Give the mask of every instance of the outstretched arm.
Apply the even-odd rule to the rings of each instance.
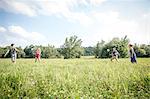
[[[120,54],[117,50],[117,55],[120,56]]]
[[[7,50],[7,51],[4,56],[5,57],[6,57],[10,50]]]
[[[14,49],[18,52],[21,52],[16,48]]]

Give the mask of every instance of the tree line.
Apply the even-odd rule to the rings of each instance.
[[[123,58],[128,57],[128,48],[129,40],[126,36],[122,38],[113,38],[111,41],[107,42],[103,41],[103,40],[99,42],[94,46],[84,47],[82,45],[82,40],[80,39],[76,36],[66,37],[64,44],[59,48],[55,48],[55,46],[47,45],[49,46],[35,45],[30,45],[25,47],[24,49],[20,47],[17,47],[17,48],[19,51],[17,55],[18,58],[34,58],[35,56],[35,52],[37,48],[40,48],[41,50],[41,57],[44,58],[61,58],[63,57],[64,59],[75,58],[79,58],[82,56],[95,56],[95,58],[107,58],[111,57],[112,48],[116,48],[120,54],[119,58],[120,57]],[[134,44],[134,49],[137,56],[138,57],[150,57],[150,45],[143,44],[139,45],[138,44]],[[5,46],[7,47],[0,47],[0,58],[4,58],[4,55],[9,48],[9,46]],[[6,57],[6,58],[10,57],[10,55],[9,53]]]

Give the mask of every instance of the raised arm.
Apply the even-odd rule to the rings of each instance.
[[[21,52],[16,48],[14,49],[18,52]]]
[[[7,51],[4,56],[5,57],[6,57],[10,50],[7,50]]]

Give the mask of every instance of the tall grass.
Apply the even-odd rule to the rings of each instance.
[[[18,59],[16,64],[12,64],[9,59],[1,59],[0,62],[0,98],[53,98],[91,98],[127,98],[131,99],[136,98],[143,99],[150,98],[150,59],[138,59],[138,64],[131,64],[128,59],[120,59],[119,62],[112,62],[107,59],[91,59],[85,58],[87,59],[70,59],[66,60],[60,59],[44,59],[39,63],[34,63],[34,59]]]

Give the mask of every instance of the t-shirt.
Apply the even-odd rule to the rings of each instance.
[[[130,56],[135,55],[134,49],[132,47],[130,50]]]
[[[118,51],[117,50],[113,50],[112,55],[113,53],[113,57],[114,56],[118,55]]]
[[[11,48],[10,51],[11,54],[16,54],[16,49],[15,48]]]
[[[36,55],[40,55],[41,53],[38,49],[36,52]]]

